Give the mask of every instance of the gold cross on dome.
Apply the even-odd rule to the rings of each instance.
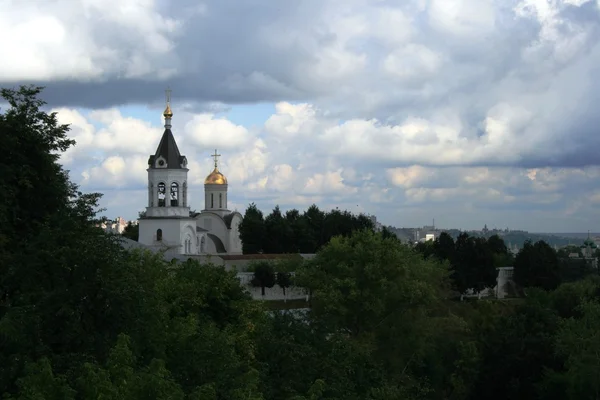
[[[217,167],[218,159],[221,155],[217,153],[217,151],[215,148],[215,153],[212,155],[211,156],[214,160],[214,165],[216,169]]]

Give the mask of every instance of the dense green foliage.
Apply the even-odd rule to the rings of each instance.
[[[470,236],[478,237],[486,239],[492,236],[500,236],[509,247],[514,246],[521,248],[526,241],[530,241],[534,243],[538,241],[543,241],[547,243],[552,247],[557,246],[561,247],[571,245],[578,247],[585,241],[580,237],[564,237],[559,234],[554,234],[534,233],[516,230],[510,231],[506,229],[500,230],[493,229],[485,231],[480,230],[466,231],[455,229],[447,229],[445,230],[455,241],[461,234],[466,233]],[[390,231],[396,234],[404,241],[414,241],[415,235],[415,230],[421,230],[417,228],[405,228],[387,227]],[[429,229],[422,229],[428,232]]]
[[[72,144],[66,137],[67,127],[57,125],[55,116],[42,112],[36,87],[1,92],[12,106],[0,116],[0,143],[8,155],[0,160],[0,301],[0,391],[5,399],[53,399],[342,400],[598,399],[600,391],[600,340],[600,280],[596,275],[547,288],[545,280],[521,280],[527,287],[527,298],[504,301],[487,300],[463,302],[449,300],[449,292],[459,279],[485,281],[488,275],[467,269],[459,274],[448,260],[468,260],[465,249],[484,244],[464,237],[460,243],[440,237],[428,258],[393,237],[366,229],[340,235],[332,234],[313,260],[301,264],[294,259],[275,265],[277,269],[256,265],[253,271],[267,281],[289,282],[289,271],[296,271],[294,280],[311,291],[311,310],[305,314],[264,312],[263,303],[252,301],[233,274],[219,267],[194,263],[169,264],[160,254],[124,251],[117,235],[107,235],[94,225],[99,194],[81,195],[58,164],[56,154]],[[554,268],[540,268],[539,259],[553,260],[542,244],[539,252],[523,253],[523,277],[533,276],[529,271],[548,271],[554,280]],[[476,260],[487,263],[504,251],[500,240],[486,240],[487,249],[475,249]]]
[[[243,220],[239,227],[240,235],[243,245],[244,254],[264,253],[269,254],[296,253],[315,253],[326,244],[335,236],[350,236],[352,232],[364,229],[374,230],[373,222],[366,216],[361,214],[357,216],[347,211],[342,211],[335,209],[328,212],[321,211],[316,205],[312,205],[302,214],[296,209],[288,210],[284,215],[278,206],[268,215],[264,218],[262,213],[253,202],[246,210]]]
[[[253,269],[254,275],[251,284],[256,287],[260,287],[262,295],[265,296],[265,288],[272,288],[276,284],[277,280],[277,274],[272,263],[267,262],[263,262],[255,265]]]
[[[478,292],[487,287],[494,287],[496,280],[497,268],[509,266],[512,260],[510,255],[502,239],[497,236],[492,236],[487,239],[470,236],[465,233],[459,235],[456,241],[448,233],[443,232],[436,240],[418,243],[414,248],[426,258],[433,257],[440,261],[449,263],[452,274],[453,287],[458,293],[463,294],[469,289],[473,289]]]
[[[138,241],[139,237],[139,224],[133,224],[130,220],[124,230],[122,234],[123,236],[135,241]]]

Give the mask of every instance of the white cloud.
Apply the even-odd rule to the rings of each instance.
[[[179,21],[161,16],[154,0],[122,0],[109,6],[104,1],[88,0],[78,2],[67,0],[49,0],[51,1],[30,3],[5,1],[0,4],[0,36],[19,39],[4,40],[0,46],[1,53],[12,55],[0,64],[0,77],[14,81],[23,80],[67,79],[90,80],[103,80],[109,77],[105,74],[117,74],[126,78],[157,77],[165,77],[173,73],[173,60],[167,61],[165,55],[171,52],[179,25]]]
[[[317,194],[334,195],[345,195],[357,193],[357,188],[351,187],[344,184],[344,180],[342,174],[343,169],[341,168],[335,171],[318,172],[307,179],[303,191],[304,193],[313,195]]]
[[[294,207],[303,208],[315,202],[324,208],[343,207],[355,212],[361,210],[378,215],[393,225],[414,225],[416,220],[426,218],[425,210],[458,226],[479,210],[478,222],[484,216],[517,227],[533,215],[530,211],[537,209],[538,226],[542,226],[544,213],[556,220],[559,215],[583,223],[579,216],[584,213],[599,213],[591,208],[598,197],[596,188],[600,180],[600,168],[526,168],[482,166],[438,166],[415,163],[404,167],[386,167],[380,162],[386,160],[384,151],[394,150],[396,141],[403,140],[405,147],[399,157],[406,157],[411,151],[434,155],[439,151],[447,151],[438,143],[459,136],[425,121],[414,119],[401,126],[391,127],[368,121],[357,120],[335,124],[326,114],[306,104],[294,105],[287,103],[278,106],[274,115],[266,119],[264,128],[251,136],[245,128],[225,119],[214,119],[205,115],[180,114],[181,126],[218,123],[206,130],[173,129],[180,148],[190,161],[190,199],[193,208],[201,209],[203,181],[212,168],[211,153],[228,134],[246,135],[245,144],[220,150],[221,158],[220,169],[228,177],[232,202],[242,211],[246,204],[255,201],[267,212],[277,203],[285,208]],[[102,110],[89,113],[88,118],[76,110],[62,109],[59,114],[60,121],[72,123],[71,135],[82,143],[70,150],[65,157],[74,178],[86,190],[98,190],[109,193],[105,203],[112,205],[112,213],[134,215],[146,205],[143,195],[135,208],[130,202],[117,203],[112,196],[120,196],[123,190],[143,190],[146,182],[146,164],[148,155],[154,152],[159,140],[161,128],[134,118],[124,116],[114,110]],[[304,154],[297,157],[289,157],[291,150],[306,144],[306,136],[285,133],[290,125],[295,132],[301,132],[306,123],[319,133],[318,127],[326,127],[324,137],[313,135],[312,148],[323,150],[323,154]],[[345,152],[322,146],[331,138],[332,132],[340,139],[338,150],[346,146],[363,153],[350,158]],[[457,155],[451,152],[441,156],[442,160],[457,162],[468,153],[463,151]],[[424,139],[419,135],[431,131],[440,132],[435,140]],[[202,146],[194,140],[198,132],[207,132]],[[514,209],[514,216],[492,217],[509,211]],[[400,211],[406,208],[413,210],[409,215]]]
[[[405,47],[398,49],[388,55],[384,61],[383,67],[386,72],[393,77],[411,84],[416,80],[420,82],[427,79],[437,72],[443,63],[442,57],[435,52],[424,46],[416,44],[410,44]]]
[[[484,37],[494,29],[497,3],[491,0],[433,0],[430,4],[428,12],[429,20],[433,27],[440,30],[446,34],[454,35],[458,36],[462,39],[473,40],[484,40]]]
[[[210,155],[216,147],[222,155],[220,167],[230,181],[233,203],[242,206],[254,200],[268,208],[277,203],[289,206],[321,202],[323,207],[342,206],[376,213],[398,225],[410,225],[438,214],[441,219],[479,225],[488,217],[515,226],[529,220],[532,226],[576,229],[599,214],[593,203],[600,180],[597,166],[599,116],[595,109],[600,88],[595,78],[600,59],[598,8],[583,0],[413,0],[398,2],[359,0],[308,0],[275,7],[267,0],[246,3],[233,0],[195,4],[176,0],[168,4],[154,0],[124,0],[108,7],[100,0],[49,0],[45,2],[0,2],[0,34],[10,39],[0,43],[0,52],[11,55],[0,67],[1,86],[30,81],[45,83],[50,104],[58,108],[60,121],[72,123],[71,135],[79,144],[62,156],[62,162],[88,189],[121,190],[144,185],[147,156],[155,151],[163,127],[128,115],[118,104],[155,104],[165,85],[155,82],[168,79],[179,104],[188,103],[176,113],[174,132],[181,150],[190,160],[190,181],[196,186],[189,199],[200,199],[203,180],[213,167]],[[275,105],[275,111],[261,126],[252,115],[252,128],[239,113],[233,122],[221,116],[224,108],[258,102]],[[106,202],[121,208],[113,196]]]
[[[236,149],[248,144],[251,138],[250,134],[246,128],[242,126],[234,124],[228,120],[223,118],[216,118],[211,114],[201,114],[193,117],[185,126],[185,132],[187,136],[194,145],[205,147],[209,145],[224,149]]]

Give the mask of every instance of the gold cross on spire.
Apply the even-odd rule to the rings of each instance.
[[[166,104],[169,105],[171,100],[171,91],[170,87],[167,87],[167,89],[165,91]]]
[[[218,161],[218,157],[222,156],[221,155],[217,153],[217,149],[215,149],[215,153],[212,155],[210,156],[213,157],[214,161],[215,170],[217,167]]]
[[[171,90],[172,89],[168,88],[165,91],[166,103],[166,107],[164,112],[162,113],[166,120],[172,118],[173,114],[173,113],[170,106],[171,96]]]

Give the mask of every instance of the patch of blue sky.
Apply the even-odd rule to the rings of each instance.
[[[234,105],[226,112],[222,115],[235,124],[244,126],[250,128],[250,127],[261,126],[266,122],[271,115],[275,113],[275,103],[256,103],[252,104]]]

